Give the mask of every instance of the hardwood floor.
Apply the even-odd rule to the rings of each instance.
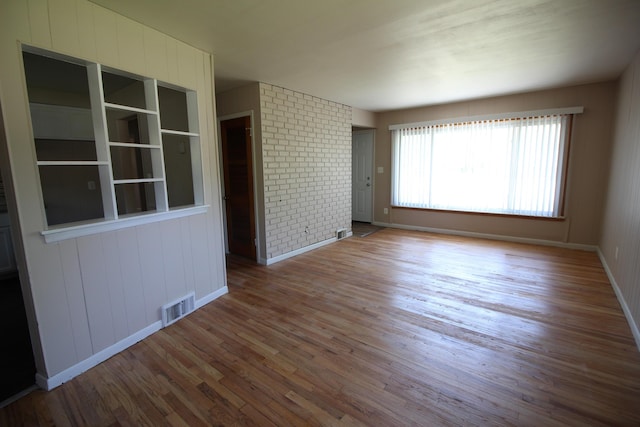
[[[238,258],[230,258],[228,268],[230,293],[49,393],[37,391],[0,411],[0,425],[276,425],[328,425],[345,426],[450,425],[583,426],[640,425],[640,355],[618,302],[595,253],[384,229],[364,239],[350,238],[268,267],[253,265]]]
[[[352,233],[354,237],[359,237],[363,238],[367,236],[383,229],[384,227],[377,226],[370,223],[352,221]]]

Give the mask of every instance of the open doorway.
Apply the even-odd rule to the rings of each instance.
[[[221,119],[220,124],[221,147],[223,166],[224,196],[227,244],[229,253],[256,260],[256,239],[254,191],[251,119],[249,115],[228,119]]]
[[[0,404],[34,385],[36,370],[32,346],[21,285],[16,264],[11,233],[11,226],[2,176],[0,172],[0,339],[2,343],[2,350],[0,356]],[[0,131],[4,134],[3,127]]]
[[[17,273],[0,276],[0,338],[3,349],[0,353],[0,394],[0,403],[18,394],[34,385],[36,371],[26,315],[20,281]]]

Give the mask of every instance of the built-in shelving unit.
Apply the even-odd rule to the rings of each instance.
[[[196,92],[159,82],[154,79],[130,74],[97,64],[65,58],[38,57],[37,53],[25,53],[25,66],[30,97],[37,161],[40,173],[47,223],[58,228],[65,225],[86,227],[86,221],[114,222],[138,214],[157,214],[204,204],[202,165]],[[44,89],[38,86],[44,81],[48,83],[55,79],[42,79],[38,73],[43,61],[47,62],[47,69],[60,76],[60,81]],[[65,211],[83,210],[79,200],[85,198],[90,207],[77,215],[65,216]],[[62,77],[65,73],[76,77],[72,79]],[[71,79],[76,86],[69,87]],[[80,107],[72,103],[89,105]]]
[[[44,236],[66,229],[90,230],[93,225],[103,230],[105,223],[137,224],[145,219],[131,221],[132,217],[140,216],[155,221],[166,212],[175,218],[177,210],[201,211],[204,204],[204,190],[196,92],[89,62],[53,55],[30,48],[24,55],[37,160],[47,224]]]

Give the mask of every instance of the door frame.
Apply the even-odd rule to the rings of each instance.
[[[376,146],[375,142],[376,138],[376,128],[352,128],[352,145],[353,143],[353,135],[357,133],[371,133],[372,137],[371,164],[371,207],[370,205],[371,213],[371,224],[375,224],[375,213],[374,209],[375,205],[375,189],[376,175],[377,169],[375,165],[376,151]],[[352,172],[352,199],[353,197],[353,189],[354,185],[353,178],[353,169]],[[353,149],[352,151],[352,165],[353,163]],[[353,217],[353,212],[351,216]]]
[[[225,253],[229,254],[226,207],[225,194],[224,163],[222,145],[221,126],[221,122],[229,120],[248,116],[250,120],[252,171],[253,198],[255,237],[256,262],[262,259],[261,246],[261,237],[262,235],[258,218],[260,217],[258,202],[258,180],[257,180],[255,128],[254,114],[253,110],[250,110],[241,112],[217,117],[217,129],[219,169],[220,187],[220,192],[224,234]]]

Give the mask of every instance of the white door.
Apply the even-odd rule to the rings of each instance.
[[[372,217],[373,165],[374,130],[364,130],[362,131],[354,131],[352,135],[352,220],[362,222],[372,222]]]

